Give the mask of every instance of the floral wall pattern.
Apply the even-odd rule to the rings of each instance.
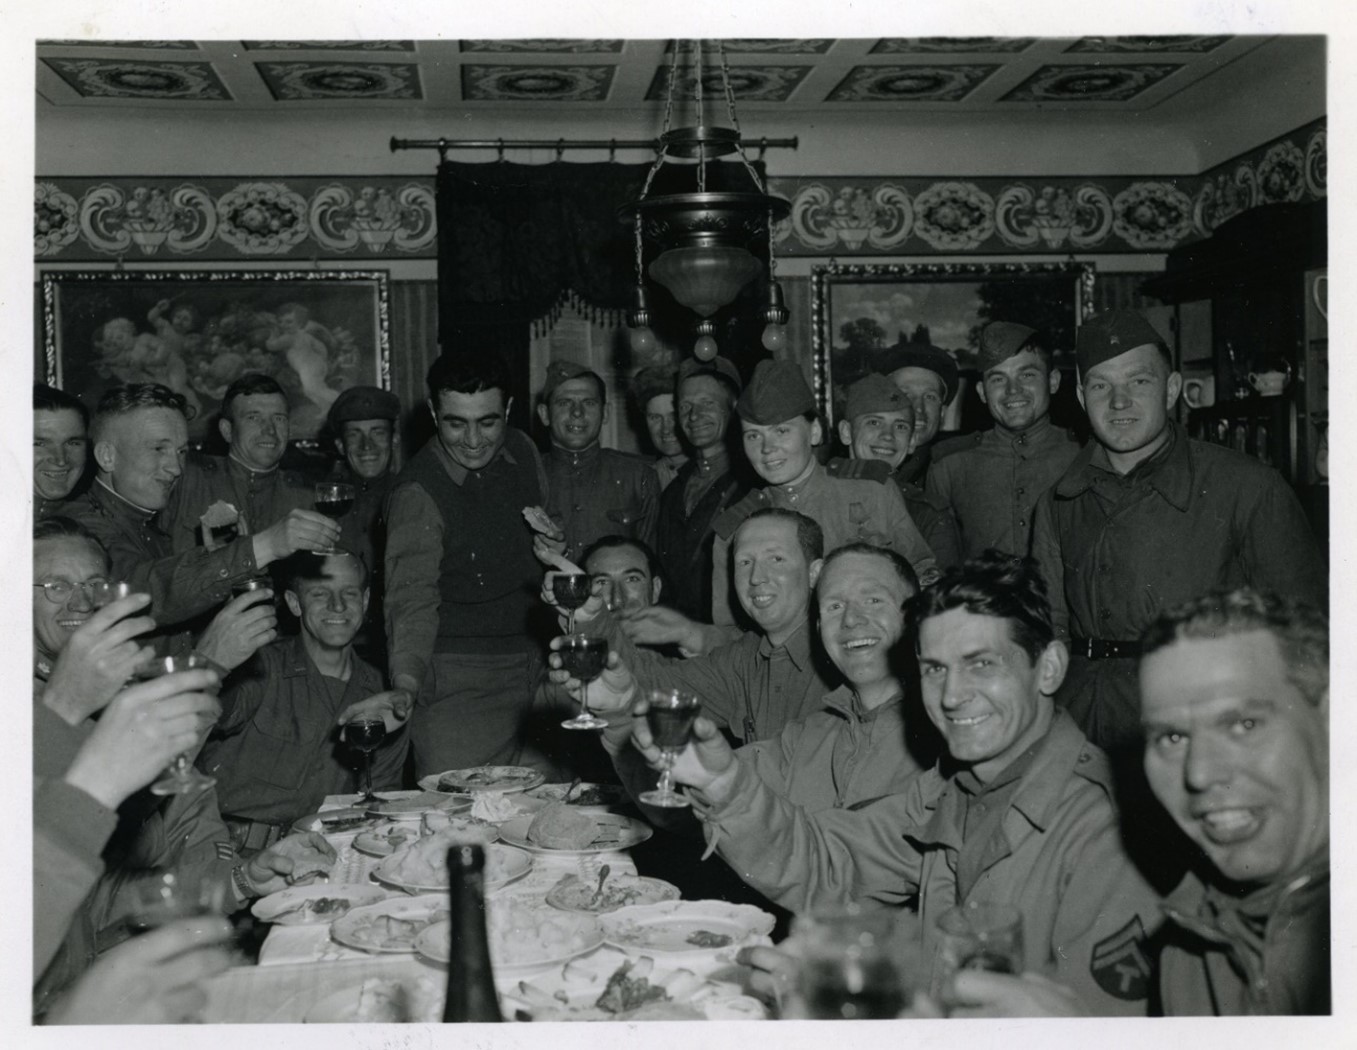
[[[776,230],[777,251],[783,255],[860,257],[933,254],[1158,253],[1207,236],[1222,223],[1247,209],[1271,203],[1322,198],[1327,194],[1326,123],[1321,119],[1198,175],[1154,179],[1052,177],[1048,178],[770,177],[769,190],[792,201],[791,213]],[[90,178],[39,177],[35,185],[34,251],[40,261],[141,260],[343,259],[397,256],[432,259],[437,255],[433,178],[292,178],[285,181],[262,176],[258,179]]]

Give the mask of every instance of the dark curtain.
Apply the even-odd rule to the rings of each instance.
[[[524,426],[532,403],[527,385],[530,327],[534,322],[548,324],[568,298],[584,312],[614,313],[618,322],[630,304],[635,275],[633,227],[618,220],[617,208],[639,197],[650,166],[613,163],[525,165],[503,162],[468,164],[445,162],[439,168],[437,182],[439,313],[439,342],[447,352],[498,353],[509,365],[515,384],[514,423]],[[665,162],[652,185],[650,195],[694,191],[697,181],[691,165]],[[707,165],[708,190],[751,190],[753,181],[740,163],[718,161]],[[656,311],[672,311],[694,320],[656,286],[651,296]],[[766,257],[766,245],[750,245],[758,256]],[[647,245],[646,265],[654,251]]]

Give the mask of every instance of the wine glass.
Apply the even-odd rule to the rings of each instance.
[[[582,682],[580,714],[562,722],[563,728],[575,730],[594,730],[608,727],[606,721],[590,713],[588,707],[588,683],[599,677],[606,665],[608,650],[607,640],[601,637],[573,634],[563,639],[559,651],[562,667],[574,677]]]
[[[818,1020],[893,1019],[912,1005],[914,992],[919,985],[918,937],[907,937],[898,923],[912,921],[886,909],[867,910],[853,903],[841,909],[795,917],[789,950],[797,956],[795,983],[781,1017]]]
[[[317,511],[335,519],[341,518],[351,510],[355,497],[354,485],[337,482],[321,482],[314,485],[314,506]],[[332,546],[325,549],[316,549],[311,553],[320,554],[334,554],[336,549]]]
[[[216,779],[202,773],[192,765],[190,754],[186,752],[176,756],[166,773],[149,788],[152,793],[158,795],[185,794],[204,790],[216,784]],[[195,652],[185,655],[156,657],[136,671],[133,676],[134,681],[148,681],[161,676],[188,670],[206,669],[212,666],[206,658]]]
[[[363,754],[365,767],[365,791],[355,804],[357,806],[368,806],[377,804],[383,801],[372,791],[372,752],[382,743],[386,736],[386,726],[381,718],[361,718],[346,723],[343,728],[343,737],[346,743]]]
[[[934,997],[943,1003],[947,1000],[952,977],[960,970],[978,970],[1017,975],[1024,970],[1023,916],[1021,910],[1011,905],[973,901],[944,912],[938,920],[938,940],[933,982]]]
[[[91,583],[90,588],[90,596],[91,604],[96,608],[102,608],[115,601],[129,596],[135,593],[135,589],[131,583],[124,581],[98,580]]]
[[[700,712],[700,701],[695,695],[676,689],[651,691],[648,698],[647,723],[656,747],[660,749],[663,769],[657,788],[638,795],[641,801],[653,806],[669,808],[682,808],[690,805],[688,800],[674,791],[672,785],[672,768],[678,756],[688,744],[696,717]]]
[[[131,880],[132,895],[131,908],[125,918],[126,925],[134,935],[156,929],[178,919],[222,915],[226,909],[226,883],[206,870],[185,869],[161,871]]]
[[[558,605],[567,610],[568,622],[568,634],[575,635],[575,611],[585,604],[592,592],[592,577],[586,573],[557,573],[552,578],[552,594]]]

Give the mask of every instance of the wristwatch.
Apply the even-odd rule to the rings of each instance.
[[[251,885],[244,873],[244,864],[238,864],[233,867],[231,874],[232,883],[235,891],[243,903],[258,897],[258,893]]]

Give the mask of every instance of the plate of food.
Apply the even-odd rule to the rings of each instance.
[[[548,904],[561,910],[599,914],[638,904],[650,904],[679,899],[680,891],[672,884],[656,878],[623,874],[613,875],[605,879],[601,889],[596,879],[585,880],[573,873],[565,876],[548,891],[545,899]]]
[[[422,789],[457,794],[474,794],[487,791],[504,793],[521,792],[536,787],[545,781],[545,776],[539,771],[528,767],[516,766],[481,766],[449,771],[421,778],[418,782]]]
[[[533,903],[513,898],[502,898],[490,901],[487,911],[487,926],[492,964],[497,975],[558,965],[598,948],[603,942],[602,932],[594,916],[559,912],[545,912]],[[450,921],[432,923],[416,938],[415,949],[420,955],[435,962],[448,963],[450,951]]]
[[[382,859],[373,870],[374,876],[383,883],[414,893],[426,893],[448,889],[447,861],[447,849],[466,842],[454,833],[443,832],[420,839],[417,843]],[[486,863],[484,883],[487,892],[497,889],[525,875],[532,867],[532,856],[523,850],[497,843],[486,846]]]
[[[365,809],[353,808],[345,808],[322,811],[306,815],[293,822],[292,830],[299,832],[309,832],[314,831],[332,837],[355,834],[381,824],[384,818],[371,816]]]
[[[347,914],[350,910],[377,902],[386,897],[387,892],[383,887],[355,884],[328,884],[290,887],[257,899],[250,910],[260,921],[282,925],[304,925],[329,923]]]
[[[455,798],[443,793],[432,791],[416,791],[399,798],[384,799],[367,807],[366,813],[375,817],[397,820],[418,821],[426,814],[440,811],[451,813],[464,812],[472,807],[469,799]]]
[[[344,946],[374,953],[413,953],[416,936],[429,924],[448,918],[448,900],[444,894],[428,894],[414,897],[398,896],[353,909],[331,924],[331,939]]]
[[[567,963],[564,967],[522,978],[510,986],[501,985],[501,1001],[506,1017],[531,1021],[660,1020],[712,1020],[765,1019],[764,1005],[744,993],[738,970],[731,969],[701,976],[689,969],[671,965],[646,955],[634,959],[605,948],[590,956]]]
[[[620,814],[587,812],[559,803],[550,803],[535,815],[518,817],[503,824],[500,829],[501,841],[537,853],[584,855],[626,850],[650,838],[654,831],[642,821]]]
[[[528,798],[539,800],[544,804],[557,802],[587,811],[607,812],[627,803],[628,795],[621,785],[580,782],[568,783],[545,783],[524,793]]]
[[[775,916],[754,906],[714,900],[692,901],[671,900],[654,904],[627,906],[599,917],[608,943],[629,952],[676,954],[694,952],[717,952],[723,955],[732,954],[729,950],[753,943],[766,943],[775,923]]]
[[[426,975],[417,978],[367,977],[359,983],[335,991],[315,1003],[303,1016],[304,1023],[379,1023],[436,1022],[441,1020],[442,991],[434,979]]]
[[[467,816],[435,812],[426,814],[421,824],[399,819],[390,821],[369,831],[361,832],[354,838],[353,845],[356,850],[370,856],[385,857],[414,844],[426,835],[444,831],[487,844],[496,840],[499,834],[496,825]]]

